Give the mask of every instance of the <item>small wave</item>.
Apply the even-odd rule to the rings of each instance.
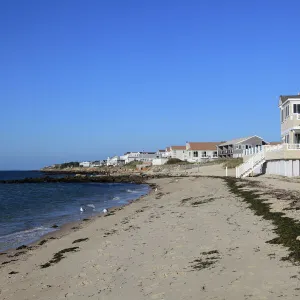
[[[93,208],[94,209],[95,209],[95,205],[93,204],[88,204],[85,206]]]
[[[116,200],[120,200],[120,197],[113,197],[113,200],[118,201]]]
[[[138,193],[138,191],[127,189],[127,192],[130,193]]]
[[[55,231],[53,230],[55,229],[41,226],[40,227],[36,227],[34,228],[16,232],[6,235],[0,237],[0,249],[3,250],[2,248],[6,249],[16,247],[22,244],[27,244],[33,242],[37,240],[42,236],[50,232]]]

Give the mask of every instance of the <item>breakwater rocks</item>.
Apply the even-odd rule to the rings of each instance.
[[[37,178],[27,178],[20,180],[0,180],[0,184],[14,184],[35,183],[69,183],[88,182],[111,183],[130,183],[141,184],[146,183],[147,180],[156,178],[161,177],[167,177],[165,176],[157,176],[145,175],[128,175],[106,176],[95,176],[81,175],[58,177],[52,177],[48,176]]]

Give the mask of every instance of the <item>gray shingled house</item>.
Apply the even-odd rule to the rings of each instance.
[[[218,145],[218,157],[223,158],[233,158],[242,157],[243,151],[244,150],[262,146],[268,144],[268,143],[258,136],[251,136],[249,137],[239,138],[222,143]]]

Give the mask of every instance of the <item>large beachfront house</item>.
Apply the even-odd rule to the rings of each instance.
[[[283,143],[294,144],[300,144],[300,94],[294,95],[280,96],[279,102],[279,106],[281,114],[281,138]]]
[[[239,138],[222,143],[218,145],[218,156],[221,158],[233,158],[242,157],[243,155],[243,151],[247,149],[255,148],[260,147],[267,144],[261,137],[257,136],[251,136],[249,137]]]
[[[248,151],[244,150],[244,155],[243,157],[244,163],[236,168],[236,177],[244,177],[256,172],[257,173],[261,172],[262,173],[289,176],[300,176],[300,94],[297,95],[281,95],[279,98],[280,120],[281,124],[281,137],[282,143],[279,144],[271,143],[262,147],[260,151]]]
[[[186,160],[190,162],[203,162],[209,160],[216,159],[218,158],[217,147],[220,142],[187,142],[186,145]]]

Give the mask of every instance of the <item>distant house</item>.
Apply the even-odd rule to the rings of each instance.
[[[126,152],[122,157],[121,155],[121,159],[124,160],[125,164],[129,163],[133,161],[149,162],[153,162],[151,161],[156,158],[157,153],[155,152]]]
[[[269,144],[260,137],[255,135],[256,136],[245,137],[232,140],[222,143],[218,145],[218,156],[221,158],[233,158],[242,157],[243,155],[243,151],[248,149],[257,148],[267,144]]]
[[[87,161],[79,163],[79,166],[82,167],[90,167],[91,166],[91,162]]]
[[[111,158],[109,156],[107,159],[107,163],[106,161],[107,166],[120,166],[125,164],[125,161],[121,159],[120,158],[119,156],[115,156]]]
[[[104,165],[104,162],[99,160],[100,161],[93,161],[90,166],[93,167],[99,167]]]
[[[179,159],[183,161],[187,159],[186,154],[187,150],[186,152],[186,146],[171,146],[170,149],[171,154],[171,158],[175,158]]]
[[[217,159],[218,158],[217,147],[220,142],[187,142],[186,145],[186,153],[187,161],[192,162],[203,162],[209,160]]]
[[[161,158],[165,157],[165,155],[166,151],[164,150],[158,150],[156,153],[156,158]]]
[[[167,158],[171,158],[172,155],[170,147],[166,147],[166,149],[163,157]]]

